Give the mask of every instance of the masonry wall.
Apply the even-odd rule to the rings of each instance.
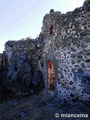
[[[58,11],[56,12],[52,9],[49,14],[46,14],[43,19],[43,24],[41,33],[39,37],[34,40],[29,39],[25,40],[15,41],[10,41],[6,42],[5,47],[5,53],[8,59],[9,64],[9,60],[12,55],[13,54],[17,54],[21,52],[24,52],[32,63],[34,70],[41,71],[43,72],[45,83],[46,89],[48,85],[47,68],[47,63],[50,59],[53,62],[55,70],[55,81],[56,93],[58,96],[58,98],[65,99],[73,99],[71,100],[80,99],[90,99],[90,2],[86,2],[89,0],[86,0],[83,5],[82,7],[78,8],[71,12],[67,12],[66,14],[62,14]]]
[[[44,57],[46,57],[50,52],[55,56],[57,63],[58,73],[56,85],[58,94],[58,97],[64,99],[73,99],[71,100],[78,99],[90,99],[90,55],[90,10],[83,9],[85,8],[83,7],[79,7],[81,8],[76,8],[75,10],[71,12],[67,12],[66,14],[62,14],[59,12],[54,12],[52,9],[49,14],[46,14],[43,20],[43,22],[42,33],[44,34],[44,38],[43,38],[45,43],[44,50]],[[47,64],[46,63],[44,69],[46,76],[47,76]],[[45,78],[47,82],[47,77]],[[51,28],[52,26],[52,30]]]
[[[37,37],[39,38],[34,39],[30,39],[15,41],[9,41],[5,43],[5,53],[8,59],[8,64],[9,62],[9,60],[12,55],[13,54],[19,55],[18,54],[18,53],[23,52],[27,55],[28,59],[32,64],[35,71],[36,70],[37,71],[42,70],[43,65],[42,56],[43,42],[42,36]]]

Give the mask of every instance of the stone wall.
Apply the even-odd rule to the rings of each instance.
[[[67,12],[66,14],[62,14],[58,11],[54,12],[54,9],[50,10],[50,13],[45,15],[43,19],[43,23],[42,30],[39,36],[39,37],[34,40],[28,39],[27,40],[11,41],[6,42],[5,47],[5,53],[8,59],[8,64],[12,55],[15,54],[17,57],[20,52],[24,52],[28,59],[32,65],[34,69],[34,71],[42,71],[44,76],[45,84],[47,91],[48,89],[47,67],[47,63],[50,59],[53,62],[55,71],[55,92],[58,96],[59,98],[64,99],[73,99],[71,100],[80,99],[90,99],[90,48],[90,4],[89,0],[86,0],[83,5],[82,7],[78,8],[71,12]]]
[[[40,33],[39,37],[34,40],[30,39],[29,38],[25,40],[13,41],[7,41],[5,44],[5,51],[0,56],[0,64],[1,62],[0,71],[0,80],[1,86],[5,86],[6,91],[7,89],[13,93],[13,95],[25,95],[29,94],[31,95],[39,93],[42,89],[44,89],[43,75],[42,70],[44,64],[43,63],[42,55],[43,47],[43,39],[41,34]],[[4,91],[4,88],[1,88],[1,90]],[[3,92],[2,93],[3,96]]]
[[[42,64],[43,66],[42,62],[42,58],[41,60],[42,56],[43,42],[42,36],[37,37],[39,38],[34,39],[30,39],[15,41],[9,41],[5,43],[5,52],[8,58],[8,62],[9,64],[9,60],[12,54],[14,53],[18,55],[18,53],[23,52],[25,53],[30,61],[31,63],[32,61],[32,64],[35,70],[39,70],[42,69]]]
[[[71,100],[78,99],[90,99],[90,55],[90,3],[86,4],[87,2],[85,1],[83,5],[83,7],[77,8],[74,11],[70,12],[65,13],[67,14],[62,14],[59,12],[54,12],[54,10],[51,10],[50,13],[45,15],[43,21],[42,31],[44,43],[45,43],[44,50],[44,58],[46,58],[49,60],[51,60],[46,57],[52,53],[52,55],[56,58],[58,71],[56,71],[56,74],[58,74],[57,78],[55,79],[56,81],[56,89],[58,93],[58,97],[64,99],[73,99]],[[44,68],[46,78],[45,76],[45,78],[47,82],[47,64],[45,61],[45,66]],[[46,87],[48,83],[46,82]],[[53,60],[52,58],[50,59]]]

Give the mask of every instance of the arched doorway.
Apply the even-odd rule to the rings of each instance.
[[[47,68],[48,80],[48,89],[50,90],[54,90],[55,88],[55,74],[54,65],[52,61],[50,59],[47,64]]]

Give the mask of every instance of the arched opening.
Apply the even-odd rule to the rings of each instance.
[[[54,65],[52,61],[50,59],[47,64],[47,69],[48,81],[48,89],[51,90],[55,90],[55,74]]]
[[[53,25],[51,25],[49,29],[50,36],[53,32]]]

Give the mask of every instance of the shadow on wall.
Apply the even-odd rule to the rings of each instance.
[[[33,68],[33,67],[28,59],[26,54],[22,52],[21,52],[17,55],[13,53],[10,59],[8,65],[7,63],[7,67],[6,65],[5,67],[6,63],[4,64],[4,68],[5,68],[3,72],[4,73],[5,71],[5,75],[0,73],[1,76],[4,77],[4,82],[1,84],[5,84],[3,85],[7,87],[5,88],[9,88],[7,89],[13,92],[12,93],[15,95],[19,95],[30,94],[30,95],[37,94],[44,88],[43,75],[44,74],[40,71],[35,71]],[[6,59],[7,58],[4,58],[4,63]]]
[[[78,72],[76,73],[75,74],[76,78],[78,78],[81,83],[81,85],[83,88],[82,93],[84,93],[88,95],[90,95],[90,73],[82,72]]]

